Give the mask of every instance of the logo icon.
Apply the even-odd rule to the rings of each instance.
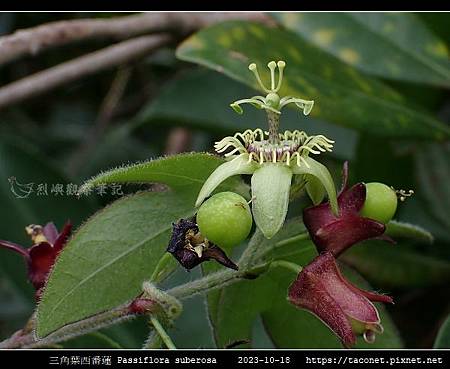
[[[8,178],[10,185],[11,192],[15,195],[16,198],[25,198],[29,197],[33,190],[34,183],[32,183],[22,184],[17,181],[16,177],[13,176]]]

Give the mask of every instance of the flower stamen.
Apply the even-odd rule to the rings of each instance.
[[[303,131],[287,131],[280,133],[278,142],[270,142],[270,133],[259,128],[254,130],[247,130],[243,132],[239,132],[232,136],[226,137],[215,143],[215,149],[217,153],[222,154],[226,157],[232,157],[236,155],[248,155],[248,163],[254,161],[260,164],[267,162],[275,163],[280,162],[290,166],[292,160],[295,160],[298,166],[305,164],[309,169],[309,166],[304,158],[309,156],[309,154],[318,154],[328,151],[332,151],[333,141],[322,135],[309,136]]]
[[[404,201],[408,198],[412,196],[414,194],[414,190],[402,190],[404,189],[397,190],[391,186],[391,187],[395,192],[399,200],[403,202]]]

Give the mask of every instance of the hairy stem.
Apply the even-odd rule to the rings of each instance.
[[[279,129],[280,115],[274,112],[267,110],[268,121],[269,129],[269,143],[273,144],[277,144],[279,142],[279,138],[278,133]]]
[[[167,348],[172,349],[176,349],[176,347],[168,334],[155,316],[151,316],[150,319],[151,324],[152,324],[156,331],[159,335],[162,341],[163,341]]]
[[[245,278],[249,275],[256,276],[266,271],[268,266],[281,266],[282,261],[270,261],[258,262],[268,253],[273,249],[286,245],[299,240],[308,239],[308,233],[303,233],[275,243],[261,254],[256,253],[264,239],[262,232],[256,231],[242,255],[239,264],[241,269],[237,271],[229,269],[222,270],[207,276],[173,288],[162,293],[168,298],[179,299],[183,299],[191,297],[197,294],[206,292],[226,286]],[[86,334],[111,325],[116,324],[134,317],[128,309],[129,302],[116,308],[65,326],[45,337],[41,339],[37,339],[33,333],[24,332],[23,330],[19,331],[9,338],[0,343],[0,349],[17,348],[31,348],[48,347],[56,343],[65,341],[72,338]],[[152,333],[143,348],[154,348],[162,338]]]
[[[168,294],[173,296],[179,299],[188,298],[200,293],[210,291],[214,289],[223,287],[242,277],[246,273],[241,270],[237,271],[229,269],[221,271],[209,275],[206,277],[198,279],[193,281],[173,288],[167,291]]]
[[[263,234],[262,233],[259,229],[257,229],[250,240],[247,247],[243,253],[240,260],[239,261],[239,266],[242,268],[246,269],[251,264],[254,259],[257,252],[260,246],[265,239]]]
[[[39,339],[32,333],[25,332],[21,330],[17,332],[12,336],[4,341],[0,342],[0,349],[5,348],[33,348],[46,347],[55,343],[65,341],[72,338],[89,333],[108,326],[133,318],[135,316],[129,313],[128,303],[116,308],[76,322],[67,325],[61,328],[47,336],[41,339]]]
[[[142,348],[143,349],[157,349],[161,348],[162,342],[161,337],[155,330],[151,330],[148,337],[145,342]]]

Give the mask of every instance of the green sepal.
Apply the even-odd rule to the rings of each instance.
[[[200,191],[195,204],[196,207],[200,206],[201,204],[223,181],[232,176],[242,174],[252,174],[259,165],[253,162],[249,162],[249,158],[248,154],[242,154],[230,161],[222,164],[210,175],[203,185]]]
[[[310,157],[303,157],[304,162],[298,165],[294,162],[290,165],[294,174],[306,174],[314,176],[323,186],[327,192],[332,211],[333,211],[334,215],[338,216],[338,207],[336,191],[334,183],[330,173],[326,167],[322,164],[318,162]]]
[[[251,180],[252,198],[252,209],[255,222],[266,238],[271,239],[280,229],[284,223],[288,209],[290,188],[292,177],[292,171],[290,167],[286,165],[277,163],[265,163],[258,169],[254,173]]]
[[[317,205],[321,203],[325,195],[325,189],[322,183],[316,176],[310,175],[306,174],[308,175],[304,175],[306,182],[306,186],[305,184],[306,191],[308,194],[314,205]]]

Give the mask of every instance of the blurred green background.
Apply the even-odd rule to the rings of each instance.
[[[294,108],[283,113],[282,128],[302,129],[311,134],[323,134],[336,141],[333,153],[322,157],[338,183],[343,160],[349,160],[351,181],[380,181],[401,189],[414,189],[415,195],[400,205],[396,219],[421,225],[436,237],[432,244],[401,242],[395,246],[374,242],[355,248],[343,257],[343,261],[356,270],[377,290],[388,291],[395,299],[395,305],[387,307],[405,348],[428,348],[433,346],[439,330],[450,313],[450,93],[450,66],[448,50],[450,37],[450,13],[363,13],[278,13],[268,15],[270,27],[244,21],[219,23],[190,36],[177,37],[174,43],[132,63],[97,73],[0,111],[0,238],[25,245],[31,244],[23,230],[26,225],[54,221],[59,228],[68,218],[77,226],[118,196],[92,196],[80,199],[50,193],[51,184],[80,184],[93,175],[121,164],[184,151],[212,151],[213,142],[236,131],[265,125],[265,113],[248,106],[241,117],[228,106],[232,101],[256,95],[244,62],[283,58],[287,60],[286,91],[316,101],[312,116],[304,117]],[[25,265],[17,255],[0,249],[0,338],[5,338],[24,325],[34,308],[33,292],[25,277]],[[0,67],[0,87],[31,74],[111,44],[111,39],[77,43],[50,49],[34,57],[26,56]],[[214,347],[202,296],[185,301],[183,314],[171,332],[177,348]],[[140,347],[149,330],[143,318],[107,330],[71,341],[65,347],[110,347],[107,335],[123,347]],[[2,13],[0,17],[0,36],[56,20],[86,18],[110,18],[128,15],[76,13]],[[49,183],[49,196],[18,198],[12,193],[8,178],[15,176],[20,183]],[[273,347],[270,337],[265,333],[261,319],[253,323],[254,347]],[[164,283],[172,285],[197,278],[200,272],[180,270]],[[123,92],[111,110],[105,101],[118,80],[123,84]],[[300,206],[291,206],[292,216],[300,213]]]

